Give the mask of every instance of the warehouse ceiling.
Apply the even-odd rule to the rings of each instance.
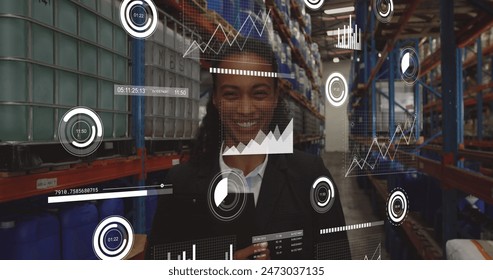
[[[382,23],[376,20],[376,30],[375,34],[377,50],[382,51],[389,40],[408,39],[428,37],[439,37],[440,33],[440,14],[439,1],[410,0],[393,0],[394,8],[394,12],[391,21],[387,23]],[[355,12],[332,15],[325,14],[323,10],[350,6],[354,6],[359,0],[325,0],[323,7],[316,11],[306,10],[311,14],[312,20],[312,39],[319,44],[320,51],[324,60],[331,60],[335,57],[342,59],[349,59],[354,51],[341,49],[335,47],[337,36],[328,36],[326,31],[335,30],[348,24],[350,14],[354,23]],[[455,8],[455,25],[457,41],[460,46],[465,46],[471,43],[470,38],[477,37],[478,34],[492,27],[493,23],[493,0],[454,0]],[[367,34],[366,38],[370,38],[370,34]],[[369,5],[371,5],[371,0],[369,0]],[[366,25],[369,26],[369,20]]]
[[[343,28],[344,25],[348,25],[350,14],[354,20],[355,12],[344,13],[335,15],[328,15],[324,13],[324,10],[329,9],[333,9],[351,6],[355,5],[356,0],[326,0],[323,5],[319,10],[315,11],[306,8],[306,11],[310,13],[312,21],[312,39],[319,45],[319,49],[323,60],[331,60],[335,57],[338,57],[342,59],[348,58],[352,55],[353,51],[349,50],[339,49],[334,46],[337,41],[337,36],[328,36],[326,31],[336,30],[339,28]]]

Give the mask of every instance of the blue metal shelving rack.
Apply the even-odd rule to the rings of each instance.
[[[144,96],[132,96],[132,130],[138,155],[140,156],[141,171],[136,180],[136,186],[145,186],[145,162],[146,158],[145,143],[145,103]],[[143,39],[134,38],[132,41],[132,84],[135,86],[144,86],[145,80],[145,43]],[[134,198],[134,211],[133,222],[134,230],[138,233],[144,233],[146,226],[145,198]]]

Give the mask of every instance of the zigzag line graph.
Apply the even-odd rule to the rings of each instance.
[[[365,255],[364,260],[377,260],[381,260],[381,243],[379,243],[372,256],[371,259],[368,258],[368,255]],[[378,255],[377,253],[378,251]]]
[[[380,158],[385,158],[388,156],[393,161],[400,145],[401,139],[404,139],[406,145],[410,145],[416,121],[416,117],[415,115],[410,129],[409,136],[406,136],[404,129],[399,125],[397,127],[388,145],[386,143],[380,144],[377,138],[374,138],[364,159],[360,159],[354,158],[353,159],[345,175],[346,178],[354,169],[358,167],[362,170],[366,167],[368,167],[372,170],[374,170],[378,163]],[[368,160],[374,147],[375,145],[380,153],[373,163],[369,163]],[[397,140],[397,144],[395,146],[394,153],[392,154],[389,153],[391,147],[395,140]],[[407,119],[403,127],[407,127],[410,125],[410,121],[411,120]],[[395,138],[398,137],[398,139]]]
[[[226,32],[224,27],[220,23],[217,27],[211,37],[207,43],[198,43],[195,39],[191,44],[185,52],[183,56],[184,58],[194,51],[198,49],[203,53],[209,50],[215,54],[219,54],[223,47],[227,44],[231,47],[235,42],[242,51],[243,47],[249,37],[251,32],[255,29],[259,36],[263,36],[271,11],[270,9],[266,15],[261,11],[257,14],[255,18],[250,13],[243,23],[238,31],[234,35],[232,31]],[[223,33],[226,39],[222,42],[217,52],[212,46],[215,41],[214,39],[219,32]],[[250,26],[250,30],[246,30],[248,35],[243,43],[238,42],[238,37],[243,34],[244,28],[248,28],[248,21],[252,22],[253,26]],[[257,22],[259,19],[263,19],[262,29],[257,28]],[[228,38],[233,37],[231,40]]]
[[[260,129],[255,139],[251,139],[247,145],[240,143],[236,146],[228,147],[225,148],[223,154],[224,156],[233,155],[244,155],[267,154],[288,154],[293,153],[293,118],[281,134],[280,130],[277,125],[273,133],[271,130],[266,136]]]

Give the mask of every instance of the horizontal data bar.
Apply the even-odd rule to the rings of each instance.
[[[156,190],[140,190],[132,191],[114,192],[100,193],[90,194],[72,195],[54,196],[48,197],[48,203],[53,203],[76,202],[84,201],[101,200],[107,199],[126,198],[143,197],[147,196],[162,195],[168,195],[173,193],[173,189],[160,189]]]

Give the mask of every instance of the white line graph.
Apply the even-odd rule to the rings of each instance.
[[[364,260],[377,260],[381,260],[381,243],[379,243],[372,256],[370,259],[368,257],[368,255],[365,255]]]
[[[204,53],[208,50],[212,51],[216,56],[220,52],[226,43],[231,47],[236,43],[241,51],[245,43],[253,29],[255,29],[259,36],[263,36],[263,34],[267,25],[271,11],[270,9],[266,15],[261,11],[257,15],[252,17],[252,14],[249,14],[237,32],[233,35],[233,31],[226,32],[222,24],[218,24],[218,25],[213,34],[207,43],[198,43],[195,39],[189,47],[185,52],[183,56],[185,58],[191,53],[198,49],[203,53]],[[214,46],[216,35],[220,32],[224,33],[225,39],[220,45],[219,49],[217,51],[212,48],[213,44]],[[242,45],[238,40],[238,37],[245,33],[243,29],[250,27],[250,30],[247,30],[247,35]],[[257,23],[259,20],[263,20],[262,27],[260,30],[257,26]],[[252,22],[254,26],[248,26],[248,21]],[[233,37],[231,41],[229,37]]]
[[[283,133],[281,134],[277,125],[274,132],[270,131],[266,136],[262,131],[259,131],[255,139],[251,139],[247,146],[240,142],[237,146],[227,147],[225,148],[223,154],[224,156],[233,155],[244,155],[267,154],[286,154],[293,153],[293,120],[292,118],[288,125],[285,129]]]
[[[355,156],[352,160],[350,165],[344,177],[348,177],[353,170],[358,167],[362,170],[368,167],[372,170],[377,166],[381,158],[385,158],[389,157],[392,162],[401,143],[401,139],[404,139],[405,145],[410,145],[416,121],[416,116],[414,116],[414,117],[411,125],[410,119],[406,119],[404,126],[398,125],[388,144],[384,143],[380,144],[377,138],[373,139],[371,144],[365,157],[359,159]],[[372,164],[369,160],[371,154],[374,149],[378,150],[379,154]],[[406,136],[404,129],[410,126],[409,132],[409,136]],[[389,153],[390,149],[393,145],[394,147],[393,153]],[[397,143],[394,145],[393,142]]]

